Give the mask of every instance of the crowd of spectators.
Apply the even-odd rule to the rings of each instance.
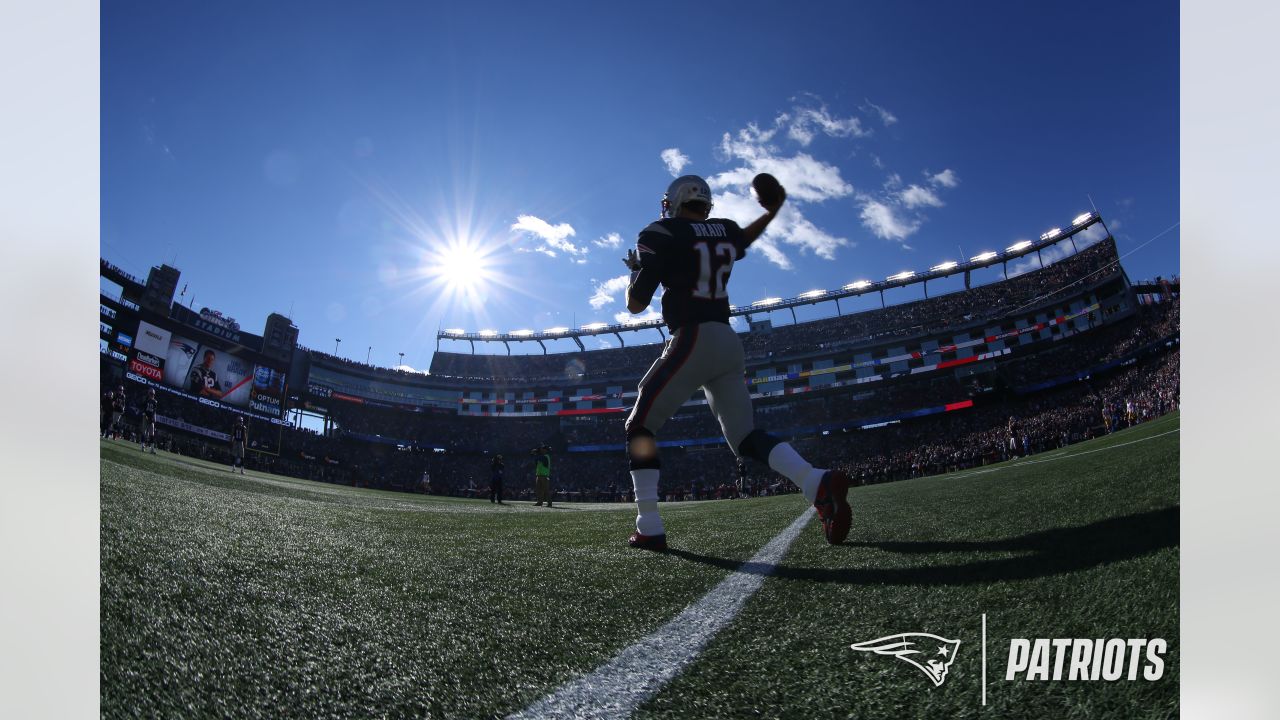
[[[843,467],[862,483],[882,482],[970,467],[1062,446],[1159,416],[1178,407],[1178,349],[1157,344],[1178,335],[1179,311],[1177,300],[1139,306],[1136,315],[1057,342],[1033,345],[972,377],[946,371],[757,401],[756,424],[788,436],[817,464]],[[487,492],[491,457],[499,452],[506,457],[508,495],[517,499],[533,493],[533,448],[549,444],[554,456],[552,477],[558,500],[628,501],[631,485],[622,444],[625,413],[558,417],[489,418],[460,415],[454,410],[428,409],[418,412],[333,401],[325,433],[251,419],[247,468],[329,482],[420,492],[478,496]],[[1103,278],[1115,261],[1115,245],[1109,239],[1047,268],[973,290],[871,312],[786,327],[748,336],[747,345],[782,355],[789,347],[860,343],[879,333],[927,332],[989,317],[1004,317],[1031,301],[1051,301],[1081,277]],[[662,350],[658,344],[586,353],[510,357],[437,353],[432,368],[459,378],[535,378],[570,381],[621,374],[638,377]],[[707,447],[665,447],[661,494],[666,499],[697,499],[795,491],[794,487],[767,468],[749,465],[741,487],[734,455],[722,442]],[[198,427],[226,433],[234,413],[164,392],[159,415]],[[161,422],[159,448],[217,462],[230,462],[230,444]],[[705,407],[695,407],[674,416],[662,430],[661,439],[714,438],[721,430]],[[968,398],[976,400],[972,408],[859,429],[866,422]],[[1030,393],[1035,384],[1135,354],[1138,359],[1089,378]],[[313,360],[394,376],[421,375],[352,361],[310,350]],[[126,439],[136,426],[143,390],[127,382]],[[120,368],[104,356],[102,385],[113,388],[121,378]],[[616,449],[600,452],[565,452],[569,446],[607,445]]]
[[[1013,394],[989,399],[967,410],[910,420],[870,429],[846,429],[791,438],[801,452],[817,464],[842,468],[861,483],[883,482],[967,468],[1060,447],[1154,418],[1179,407],[1178,353],[1177,347],[1098,377],[1023,396]],[[248,468],[323,481],[389,489],[477,497],[487,493],[490,459],[498,448],[528,444],[529,435],[503,445],[506,431],[494,432],[513,419],[454,418],[475,422],[492,441],[485,450],[443,451],[370,442],[338,431],[327,438],[305,430],[274,426],[280,449],[261,443],[271,430],[250,431],[259,442],[245,461]],[[749,463],[745,488],[739,489],[734,455],[723,443],[707,448],[664,448],[661,494],[667,500],[719,498],[795,491],[794,487],[767,468]],[[620,449],[607,452],[579,453],[554,452],[552,478],[558,501],[629,501],[630,484],[625,453]],[[228,444],[165,428],[160,448],[217,462],[231,462]],[[518,500],[532,494],[534,460],[528,448],[506,451],[508,496]],[[177,398],[176,407],[161,407],[191,422],[219,428],[229,425],[229,413]],[[798,413],[822,413],[815,398],[806,398],[809,409]],[[701,424],[710,413],[690,414],[685,421]]]
[[[970,391],[949,372],[834,390],[821,394],[815,393],[760,399],[753,404],[757,425],[782,433],[801,428],[865,420],[959,401],[967,398]],[[566,417],[560,423],[568,445],[594,445],[623,442],[625,418],[623,414]],[[721,429],[715,418],[705,406],[691,406],[674,415],[659,431],[659,439],[698,439],[720,436]]]
[[[431,370],[432,378],[449,376],[474,380],[513,382],[517,381],[572,382],[616,376],[631,376],[643,373],[662,352],[663,343],[655,342],[658,338],[657,331],[651,331],[650,342],[619,348],[608,348],[582,352],[517,355],[499,355],[458,353],[438,351],[433,355]]]
[[[420,371],[412,370],[405,370],[398,367],[386,367],[369,364],[327,353],[303,346],[298,346],[297,350],[308,354],[312,362],[320,362],[325,364],[359,370],[369,375],[383,375],[391,377],[412,378],[418,378],[426,374]]]
[[[792,355],[800,351],[854,346],[896,338],[928,334],[1000,318],[1072,295],[1117,273],[1119,268],[1114,241],[1107,239],[1053,264],[1009,279],[935,297],[864,312],[774,328],[769,332],[746,335],[743,342],[749,359]]]
[[[1180,329],[1180,299],[1176,295],[1162,302],[1140,305],[1139,312],[1143,317],[1130,335],[1115,343],[1105,358],[1112,359],[1122,357],[1136,349],[1157,341],[1163,340],[1178,334]]]
[[[860,346],[883,341],[945,331],[989,320],[1002,319],[1011,314],[1066,298],[1117,274],[1119,266],[1114,241],[1107,239],[1048,266],[1004,280],[940,296],[857,313],[782,326],[741,335],[749,361],[792,356],[813,351]],[[449,377],[502,382],[569,381],[616,376],[632,378],[641,376],[662,351],[660,342],[623,348],[540,355],[500,355],[435,352],[430,370],[433,379]]]
[[[1024,387],[1035,383],[1058,378],[1098,365],[1125,357],[1146,346],[1178,336],[1179,303],[1176,298],[1162,303],[1139,306],[1134,315],[1081,334],[1062,339],[1032,354],[1005,361],[998,365],[1000,375],[1006,384],[1013,387]]]
[[[437,448],[452,452],[480,452],[486,450],[508,453],[527,450],[545,444],[558,447],[563,445],[557,417],[519,417],[496,420],[481,416],[467,416],[444,410],[425,410],[419,413],[390,408],[351,405],[335,402],[330,409],[330,417],[337,426],[336,434],[344,436],[378,436],[390,444],[414,445],[424,448]]]
[[[1178,373],[1179,352],[1175,350],[1118,370],[1101,379],[1071,383],[1045,392],[914,421],[874,429],[806,438],[796,446],[816,463],[825,463],[840,467],[864,484],[909,478],[974,467],[1065,446],[1157,417],[1178,407],[1179,390]],[[1118,413],[1114,422],[1104,419],[1110,409],[1133,407],[1133,414]]]

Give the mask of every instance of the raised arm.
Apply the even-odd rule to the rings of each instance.
[[[757,193],[757,199],[766,212],[743,229],[745,242],[748,246],[760,237],[786,201],[786,190],[770,175],[761,174],[752,181]]]

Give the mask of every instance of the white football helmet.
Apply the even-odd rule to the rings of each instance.
[[[676,178],[669,186],[662,201],[662,216],[668,218],[677,216],[682,206],[691,202],[707,204],[709,213],[712,206],[711,191],[705,180],[695,175],[687,175]]]

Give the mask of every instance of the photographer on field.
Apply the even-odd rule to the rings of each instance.
[[[530,453],[535,459],[535,506],[542,506],[544,501],[547,507],[552,507],[550,484],[550,468],[551,462],[549,445],[543,445],[530,451]]]

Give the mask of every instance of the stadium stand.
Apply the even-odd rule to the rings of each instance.
[[[1009,419],[1016,419],[1015,454],[1042,452],[1163,415],[1178,407],[1179,293],[1136,295],[1121,267],[1113,239],[1108,238],[1043,268],[993,283],[918,301],[743,334],[749,357],[746,381],[755,398],[756,416],[818,464],[841,467],[863,483],[885,482],[977,466],[1009,458]],[[429,374],[377,367],[298,346],[289,367],[289,408],[324,416],[324,432],[305,431],[281,419],[169,389],[161,398],[160,448],[217,462],[230,462],[228,443],[220,439],[238,412],[250,420],[249,468],[329,482],[406,491],[478,496],[486,490],[490,455],[501,452],[508,460],[508,494],[523,498],[532,491],[532,448],[545,444],[553,450],[553,484],[560,500],[627,501],[630,488],[621,427],[637,381],[662,350],[658,343],[581,352],[506,356],[435,352]],[[661,439],[671,472],[664,472],[662,493],[667,500],[735,497],[736,462],[697,396],[663,428]],[[143,390],[131,341],[142,317],[143,282],[104,260],[102,273],[123,287],[121,294],[102,293],[102,387],[125,382],[130,399],[126,424],[135,426]],[[787,492],[795,489],[765,467],[749,467],[747,494]]]

